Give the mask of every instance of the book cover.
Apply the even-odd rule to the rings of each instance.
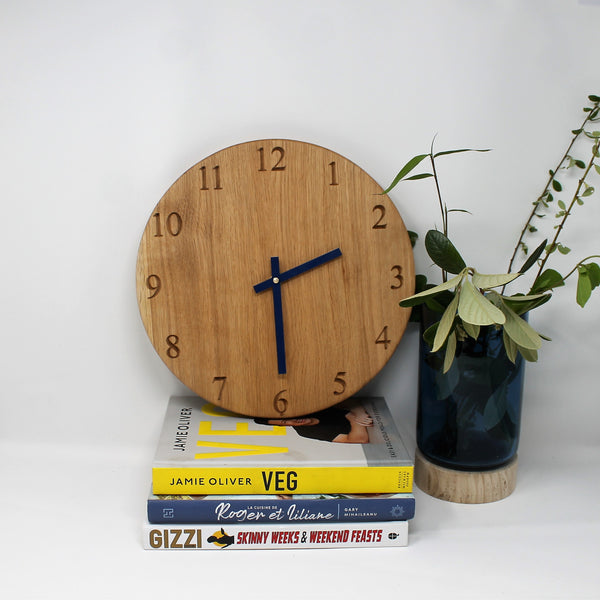
[[[237,524],[242,523],[287,523],[364,522],[413,519],[415,511],[415,499],[413,494],[317,494],[295,495],[211,495],[184,495],[158,496],[150,494],[147,504],[148,522],[153,523],[168,523],[172,524],[195,523]]]
[[[144,523],[143,530],[143,544],[145,549],[162,550],[232,550],[338,548],[400,547],[408,545],[408,521],[390,521],[384,522],[345,524],[296,524],[226,525],[204,524],[174,525]]]
[[[234,494],[411,493],[413,480],[413,461],[401,439],[388,408],[383,398],[354,399],[302,418],[286,419],[255,419],[228,412],[197,397],[174,396],[169,402],[153,465],[153,493],[158,495],[187,494]]]

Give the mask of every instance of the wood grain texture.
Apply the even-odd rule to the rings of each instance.
[[[414,271],[411,244],[399,212],[375,181],[360,168],[340,155],[316,145],[290,140],[262,140],[231,146],[203,160],[184,173],[163,196],[149,218],[139,248],[136,277],[138,301],[143,323],[154,347],[170,370],[196,394],[229,410],[253,416],[288,417],[307,414],[342,401],[363,387],[388,361],[404,333],[410,310],[400,308],[398,302],[414,292]],[[253,286],[271,277],[271,257],[278,257],[282,273],[337,247],[343,255],[281,284],[287,372],[278,374],[272,290],[256,293]]]

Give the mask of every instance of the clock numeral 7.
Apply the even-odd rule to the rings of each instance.
[[[286,169],[286,166],[282,162],[285,156],[285,151],[281,146],[276,146],[272,148],[271,153],[277,155],[272,158],[276,161],[270,170],[273,171],[282,171]],[[265,171],[269,170],[265,166],[265,154],[264,149],[262,147],[258,149],[260,165],[259,163],[259,171]]]
[[[386,324],[376,339],[375,343],[378,344],[382,344],[386,350],[391,343],[391,339],[389,339],[388,332],[388,327]]]
[[[221,376],[217,376],[213,378],[213,383],[220,383],[220,386],[218,394],[218,402],[221,402],[222,398],[223,391],[224,389],[227,377]]]

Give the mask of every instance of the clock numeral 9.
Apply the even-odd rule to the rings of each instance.
[[[400,289],[403,285],[404,281],[403,278],[403,274],[402,267],[399,265],[394,265],[391,269],[392,272],[395,272],[394,277],[397,281],[395,284],[390,286],[391,289]]]
[[[161,280],[159,276],[155,274],[152,274],[147,277],[146,282],[146,287],[150,290],[151,294],[146,298],[150,299],[153,298],[160,292],[162,285]]]
[[[167,336],[166,341],[168,347],[166,351],[168,357],[172,359],[178,358],[180,354],[180,349],[178,345],[179,343],[179,337],[176,335],[170,334],[172,335]]]
[[[391,341],[388,336],[388,326],[386,325],[378,336],[375,342],[377,344],[382,344],[386,350],[391,342]]]
[[[288,404],[288,400],[282,395],[288,390],[284,389],[278,393],[275,397],[273,401],[273,406],[276,411],[282,416],[287,410]]]
[[[183,223],[182,218],[178,212],[170,212],[164,220],[164,229],[170,236],[178,236],[181,232]],[[153,216],[154,220],[154,231],[155,229],[154,237],[163,237],[163,220],[160,213],[156,212]]]
[[[270,171],[282,171],[286,169],[286,166],[282,164],[285,155],[285,151],[282,147],[276,146],[271,150],[271,154],[277,155],[272,159],[276,160],[275,164],[271,167]],[[264,148],[260,147],[258,150],[260,162],[258,171],[266,171],[268,170],[265,166]]]
[[[386,229],[388,224],[384,222],[385,215],[386,213],[386,209],[384,205],[375,205],[372,211],[378,217],[375,223],[371,229]]]
[[[334,396],[335,395],[340,395],[344,393],[346,389],[346,382],[344,378],[345,377],[347,373],[345,372],[338,372],[334,380],[334,382],[340,386],[340,388],[333,391]]]

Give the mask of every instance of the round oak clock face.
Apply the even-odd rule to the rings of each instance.
[[[168,189],[149,218],[139,248],[137,267],[137,296],[142,319],[152,344],[166,365],[187,387],[210,402],[241,414],[276,418],[306,415],[340,402],[358,391],[385,365],[401,339],[409,317],[409,310],[398,307],[401,300],[414,292],[414,269],[410,239],[396,207],[372,178],[345,157],[318,146],[298,141],[269,139],[239,144],[219,151],[189,169]]]

